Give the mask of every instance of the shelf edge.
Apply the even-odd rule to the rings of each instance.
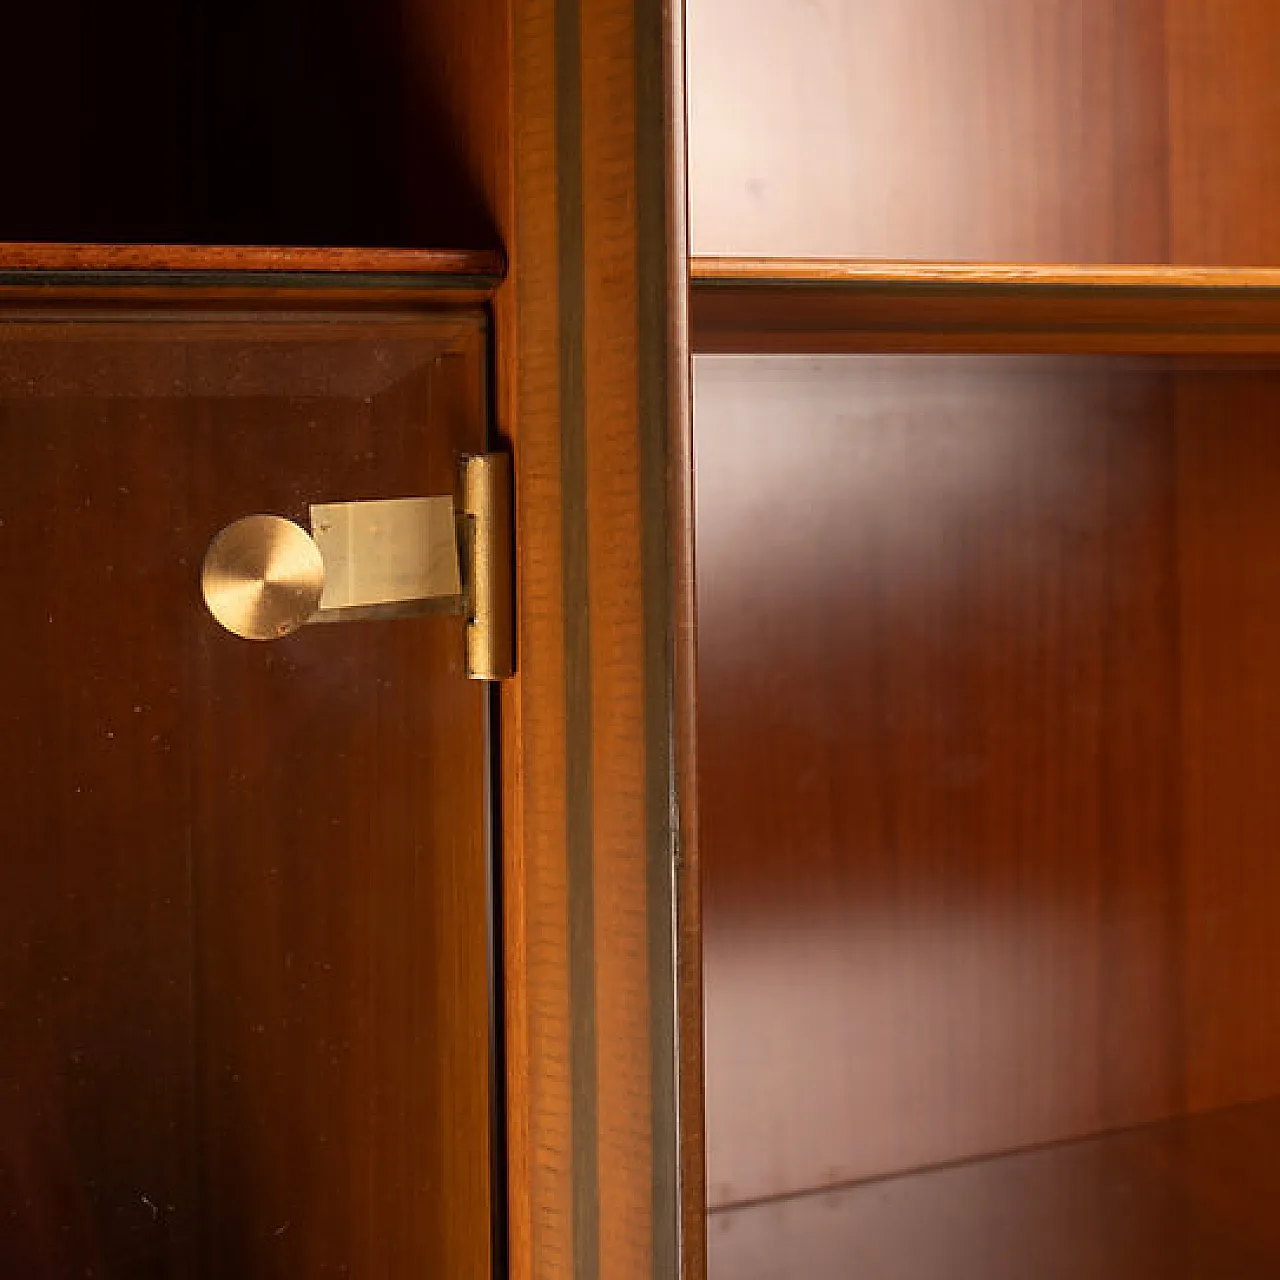
[[[494,289],[505,275],[505,260],[501,250],[415,249],[235,245],[95,244],[27,242],[0,242],[0,274],[81,272],[145,274],[149,276],[233,274],[239,276],[294,274],[339,278],[346,275],[438,278],[442,284]]]
[[[1157,290],[1280,290],[1280,268],[1207,267],[1159,265],[1031,264],[976,262],[763,258],[696,256],[691,259],[690,276],[693,287],[787,288],[811,285],[889,287],[998,287],[1059,289],[1086,288]]]

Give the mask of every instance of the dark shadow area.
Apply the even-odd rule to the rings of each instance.
[[[78,0],[6,13],[5,64],[0,87],[5,180],[0,208],[0,240],[328,245],[386,247],[490,247],[498,244],[491,220],[459,160],[429,74],[408,56],[406,0],[192,0],[172,6],[149,0],[109,7]]]

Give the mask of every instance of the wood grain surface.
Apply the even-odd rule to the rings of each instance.
[[[320,271],[337,262],[319,246],[505,246],[510,276],[493,300],[492,398],[496,436],[512,443],[517,473],[520,674],[500,694],[503,1003],[509,1267],[513,1276],[674,1275],[678,1264],[673,899],[672,618],[680,611],[688,644],[690,572],[673,581],[672,549],[689,529],[668,498],[670,443],[688,424],[681,384],[683,294],[674,233],[678,5],[567,0],[490,0],[465,6],[331,1],[293,33],[289,6],[198,5],[175,17],[150,4],[121,18],[78,5],[68,14],[24,14],[11,39],[28,49],[52,48],[59,24],[65,68],[35,57],[0,88],[14,121],[37,109],[37,128],[14,132],[14,167],[32,176],[0,218],[6,239],[315,246],[322,258],[290,257]],[[213,304],[206,291],[114,279],[126,300],[161,309]],[[315,295],[328,306],[380,309],[410,300],[386,280],[370,292],[337,283]],[[13,303],[37,302],[43,283],[1,285]],[[430,305],[464,305],[475,295],[439,288]],[[288,303],[258,282],[237,301]],[[99,307],[103,293],[81,279],[80,304]],[[588,335],[587,314],[618,326]],[[95,249],[67,269],[100,264]],[[196,75],[180,77],[197,49]]]
[[[588,5],[582,10],[581,163],[583,259],[581,355],[588,370],[582,406],[585,590],[579,604],[591,606],[588,633],[591,713],[592,917],[595,936],[598,1224],[599,1276],[604,1280],[654,1275],[654,1125],[649,887],[649,858],[636,856],[649,845],[649,754],[654,743],[646,724],[645,579],[643,430],[662,421],[647,422],[641,411],[641,341],[665,340],[665,331],[641,336],[640,288],[638,242],[636,13],[625,5],[598,21]],[[670,955],[655,958],[669,988],[664,1007],[674,1013]],[[653,850],[671,866],[670,834],[656,829]],[[670,775],[669,749],[665,746],[653,770]],[[670,612],[664,600],[654,623]]]
[[[1111,264],[1052,262],[909,260],[842,258],[796,258],[781,256],[700,256],[692,257],[688,268],[693,285],[719,284],[746,287],[779,283],[798,287],[814,284],[920,287],[1067,289],[1071,288],[1181,290],[1265,290],[1280,287],[1280,269],[1261,267],[1151,264]]]
[[[486,1274],[491,1266],[487,741],[486,691],[463,678],[458,620],[310,627],[277,645],[250,645],[218,629],[200,601],[199,568],[208,540],[231,519],[259,510],[305,520],[311,500],[408,496],[452,489],[458,453],[484,444],[483,317],[297,320],[269,315],[165,321],[143,312],[97,321],[48,315],[0,324],[0,552],[7,589],[0,765],[14,803],[5,840],[0,1009],[0,1269],[7,1275],[236,1276]]]
[[[713,1207],[956,1160],[1280,1094],[1280,1014],[1269,959],[1280,914],[1280,888],[1269,864],[1280,812],[1267,774],[1278,728],[1268,664],[1279,626],[1268,549],[1280,532],[1265,480],[1280,463],[1280,373],[1274,364],[1018,357],[699,358],[696,367],[701,736],[710,1201]]]
[[[692,262],[691,326],[694,349],[707,354],[758,353],[991,352],[1181,354],[1228,353],[1275,354],[1280,348],[1280,272],[1273,269],[934,263],[823,260],[700,258]]]
[[[994,1275],[1265,1277],[1274,1271],[1275,1106],[1204,1113],[1280,1094],[1274,947],[1280,892],[1270,859],[1279,820],[1267,776],[1277,725],[1268,660],[1277,639],[1269,556],[1280,529],[1265,490],[1279,458],[1274,200],[1280,10],[1262,0],[826,1],[698,0],[688,20],[694,350],[732,355],[697,367],[697,528],[711,1274],[754,1278],[858,1272],[917,1280]],[[900,1178],[903,1172],[1180,1116],[1135,1134]],[[751,1203],[871,1179],[845,1192]]]
[[[1280,685],[1270,658],[1280,637],[1280,581],[1273,552],[1280,532],[1270,481],[1280,463],[1280,372],[1229,373],[1220,370],[1178,374],[1175,402],[1179,504],[1179,642],[1182,650],[1180,811],[1183,828],[1184,969],[1187,986],[1188,1102],[1195,1109],[1252,1100],[1280,1092],[1280,985],[1277,981],[1277,932],[1280,927],[1280,870],[1272,853],[1280,836],[1280,803],[1271,780],[1270,763],[1280,745]]]
[[[1273,1207],[1279,1191],[1275,1153],[1280,1142],[1280,1105],[1273,1101],[1070,1144],[796,1199],[766,1203],[711,1215],[711,1280],[840,1280],[861,1274],[904,1280],[1020,1280],[1027,1275],[1057,1280],[1266,1280],[1280,1268],[1280,1233]]]
[[[1236,0],[1225,6],[1209,0],[1164,0],[1169,165],[1168,242],[1171,261],[1212,265],[1280,265],[1280,231],[1268,212],[1280,194],[1280,163],[1268,142],[1280,124],[1280,105],[1274,93],[1272,71],[1280,51],[1280,12],[1267,0]]]
[[[499,389],[516,455],[520,618],[519,675],[503,692],[505,892],[513,1276],[667,1277],[677,1274],[676,1028],[673,917],[672,626],[680,604],[673,570],[669,460],[688,413],[672,386],[683,352],[675,323],[683,309],[672,245],[672,29],[680,24],[678,8],[641,0],[516,0],[512,7],[513,201],[506,244],[512,271],[497,300]]]
[[[370,249],[251,245],[77,244],[37,242],[0,242],[0,272],[36,271],[65,272],[218,273],[329,274],[350,273],[399,276],[435,276],[494,288],[504,274],[504,256],[496,249]]]
[[[1280,123],[1280,105],[1268,86],[1280,42],[1280,12],[1266,0],[1221,4],[1208,0],[972,0],[827,0],[798,7],[785,0],[698,0],[688,18],[692,245],[698,254],[1054,262],[1169,262],[1218,265],[1280,265],[1280,242],[1270,214],[1280,177],[1269,142]]]
[[[676,927],[678,1042],[677,1078],[680,1199],[680,1274],[683,1280],[701,1280],[706,1274],[706,1166],[703,967],[702,958],[702,876],[698,787],[696,597],[693,422],[692,417],[689,232],[687,222],[688,178],[684,21],[673,21],[667,80],[671,118],[669,137],[671,183],[667,240],[673,249],[667,288],[674,303],[667,312],[673,329],[669,379],[672,448],[669,460],[671,540],[669,554],[675,581],[671,637],[673,648],[672,692],[677,854]]]

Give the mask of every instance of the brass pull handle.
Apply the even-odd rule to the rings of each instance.
[[[308,623],[413,616],[429,613],[462,613],[466,604],[461,574],[458,519],[451,496],[333,503],[311,506],[311,533],[281,516],[257,515],[238,520],[216,535],[207,551],[202,578],[203,597],[215,619],[234,635],[253,640],[275,640]]]
[[[325,581],[325,562],[312,536],[292,521],[273,515],[252,515],[231,523],[212,539],[204,560],[201,577],[202,596],[211,614],[229,632],[249,640],[274,640],[289,634],[308,622],[319,609]]]

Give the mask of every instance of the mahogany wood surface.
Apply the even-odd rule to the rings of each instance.
[[[1219,352],[1270,353],[1280,352],[1280,270],[1255,268],[1113,267],[995,263],[934,263],[827,260],[698,258],[692,264],[691,326],[695,350],[706,353],[1041,352],[1177,354]]]
[[[509,61],[512,176],[503,231],[512,271],[497,301],[497,392],[508,413],[497,424],[514,438],[517,545],[517,672],[502,690],[503,952],[505,977],[510,1259],[513,1280],[573,1277],[580,1248],[573,1223],[575,1153],[572,1138],[570,939],[566,797],[568,772],[573,761],[566,738],[566,679],[560,366],[559,280],[562,270],[557,248],[555,5],[550,3],[512,3]]]
[[[1166,57],[1169,196],[1167,218],[1170,261],[1214,265],[1280,265],[1280,233],[1270,212],[1280,194],[1280,162],[1268,141],[1280,126],[1280,104],[1274,92],[1272,70],[1280,50],[1280,14],[1269,0],[1235,0],[1225,5],[1209,0],[1165,0],[1163,17]]]
[[[701,1280],[706,1274],[706,1160],[702,946],[702,875],[698,805],[696,545],[694,498],[694,452],[691,404],[692,347],[687,170],[687,126],[684,21],[673,24],[669,55],[671,212],[667,239],[673,250],[667,287],[672,301],[671,430],[670,482],[671,560],[675,577],[671,629],[673,656],[672,684],[676,861],[676,930],[680,1211],[680,1275],[687,1280]]]
[[[396,269],[372,249],[504,245],[511,271],[492,301],[495,432],[513,445],[517,480],[519,675],[500,692],[503,1001],[509,1268],[513,1276],[674,1274],[677,1246],[672,782],[671,617],[683,617],[687,678],[691,583],[686,561],[676,583],[668,549],[689,535],[667,453],[687,425],[687,400],[679,396],[684,301],[673,229],[677,4],[479,0],[465,5],[327,0],[319,8],[280,3],[195,4],[176,15],[152,3],[110,16],[88,6],[22,14],[8,32],[14,47],[35,51],[2,86],[15,168],[29,178],[0,215],[0,238],[42,242],[292,246],[283,265],[291,270]],[[193,305],[287,305],[287,293],[264,281],[219,288],[113,279],[116,296],[170,312]],[[146,270],[279,267],[270,248],[218,255],[140,248],[141,262],[124,247],[110,265]],[[404,282],[333,283],[308,296],[354,314],[413,301]],[[436,286],[427,305],[467,305],[476,294]],[[38,302],[43,283],[3,284],[12,303]],[[584,342],[583,308],[617,326]],[[84,279],[74,289],[85,309],[104,304],[101,288]],[[687,1225],[686,1241],[701,1232],[701,1196]],[[64,266],[100,269],[100,249]],[[591,513],[580,495],[590,469]],[[593,761],[609,765],[596,786]]]
[[[207,273],[346,274],[440,277],[491,289],[500,281],[504,268],[503,254],[495,249],[376,249],[249,245],[133,244],[78,244],[35,242],[1,242],[0,247],[0,272],[36,271],[63,272]]]
[[[1280,369],[1273,363],[1017,357],[700,357],[695,364],[701,759],[710,1206],[889,1174],[1280,1094],[1280,989],[1273,979],[1280,887],[1273,865],[1280,809],[1269,775],[1280,729],[1271,659],[1280,635],[1280,586],[1270,564],[1280,521],[1269,482],[1280,462]]]
[[[763,1203],[710,1215],[710,1280],[837,1280],[866,1275],[892,1280],[1019,1280],[1030,1275],[1050,1280],[1266,1280],[1280,1270],[1280,1224],[1274,1211],[1280,1184],[1275,1152],[1280,1144],[1280,1104],[1270,1101],[1097,1138],[793,1199]]]
[[[1179,794],[1182,835],[1183,959],[1188,1038],[1187,1099],[1192,1108],[1216,1106],[1280,1093],[1280,869],[1273,854],[1280,832],[1280,801],[1272,782],[1270,763],[1280,748],[1280,686],[1270,657],[1280,639],[1280,579],[1275,552],[1280,531],[1272,479],[1280,462],[1280,375],[1202,371],[1178,375],[1175,404],[1178,478],[1181,768]]]
[[[511,273],[496,299],[499,426],[512,437],[516,462],[519,593],[518,676],[502,691],[505,966],[511,1163],[511,1269],[520,1280],[582,1276],[637,1280],[680,1274],[680,1251],[701,1238],[701,1198],[680,1239],[676,1092],[675,865],[673,669],[676,619],[683,620],[687,679],[689,594],[679,450],[687,446],[688,402],[680,396],[684,312],[672,149],[677,132],[671,97],[682,5],[637,0],[515,0],[511,6],[511,203],[503,229]]]
[[[0,323],[0,557],[5,585],[0,766],[9,800],[0,914],[0,1272],[15,1276],[237,1277],[487,1275],[490,1265],[490,996],[487,865],[487,692],[462,676],[459,620],[313,626],[275,644],[249,644],[218,629],[200,601],[200,564],[210,537],[237,516],[266,511],[305,521],[309,502],[451,492],[459,453],[484,446],[483,318],[295,319],[266,315],[163,321],[146,312],[99,321],[46,315]]]
[[[1280,48],[1280,12],[1266,0],[1037,0],[824,0],[799,6],[786,0],[698,0],[689,11],[690,188],[693,247],[698,254],[1049,262],[1168,262],[1221,265],[1280,265],[1280,241],[1271,212],[1280,189],[1280,171],[1270,141],[1280,127],[1280,103],[1270,88]]]
[[[645,506],[667,498],[661,487],[654,493],[644,453],[666,454],[666,440],[646,440],[646,431],[666,420],[666,403],[655,421],[642,411],[643,399],[661,392],[640,383],[646,343],[668,349],[666,310],[650,315],[641,310],[637,129],[653,129],[660,121],[639,121],[634,7],[598,17],[587,3],[580,12],[581,154],[564,162],[580,165],[583,266],[579,347],[587,371],[570,443],[582,451],[565,496],[584,501],[579,538],[570,530],[569,558],[576,571],[567,602],[589,613],[570,627],[569,711],[583,692],[590,721],[590,835],[592,856],[589,914],[594,932],[596,1144],[598,1270],[601,1280],[648,1276],[663,1265],[655,1255],[655,1126],[668,1135],[667,1159],[674,1157],[673,1061],[656,1083],[672,1112],[656,1114],[652,1021],[658,984],[666,983],[663,1002],[674,1032],[674,981],[670,956],[654,952],[650,911],[671,904],[670,889],[651,903],[654,855],[670,863],[667,823],[652,824],[653,785],[671,773],[669,744],[664,740],[655,759],[654,729],[669,736],[670,724],[648,724],[660,705],[646,658],[646,627],[670,615],[665,598],[646,616],[645,589],[667,592],[665,559],[646,567]],[[670,1182],[657,1209],[673,1226],[674,1182]],[[658,267],[665,256],[664,238],[647,247]],[[665,519],[656,544],[665,552],[668,532]],[[659,194],[659,235],[666,231],[665,211]],[[589,677],[573,665],[581,657],[590,663]]]
[[[1055,289],[1150,290],[1175,296],[1181,291],[1265,291],[1280,288],[1280,268],[1215,266],[1180,266],[1165,264],[1038,263],[971,261],[711,256],[701,254],[690,259],[689,270],[692,284],[749,287],[773,284],[799,287],[812,284],[910,288],[968,288],[982,290],[1025,288],[1030,292]]]

